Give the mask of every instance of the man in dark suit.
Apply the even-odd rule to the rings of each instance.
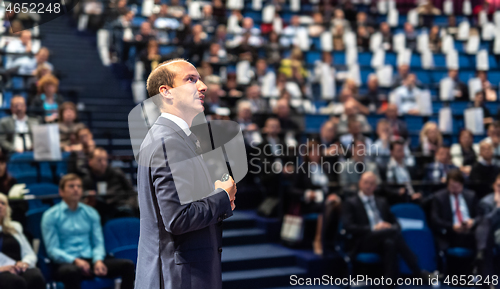
[[[194,117],[203,111],[204,94],[207,88],[193,65],[182,59],[174,59],[164,62],[152,71],[147,81],[148,94],[161,113],[148,132],[141,146],[138,159],[138,192],[141,221],[136,281],[135,288],[153,289],[196,288],[221,289],[222,285],[221,272],[221,261],[222,221],[231,216],[236,192],[236,185],[232,178],[225,182],[217,181],[213,183],[200,151],[199,141],[190,130]]]
[[[12,116],[6,116],[0,120],[0,146],[3,151],[7,153],[21,153],[25,151],[29,151],[33,149],[32,137],[33,127],[39,124],[38,118],[28,117],[26,114],[26,103],[24,97],[20,95],[17,95],[11,98],[11,108]]]
[[[352,235],[353,239],[352,243],[354,247],[352,252],[355,254],[361,252],[376,252],[382,255],[384,262],[384,276],[393,278],[397,274],[398,264],[398,260],[397,255],[400,254],[414,274],[420,277],[426,274],[421,271],[416,257],[407,245],[400,232],[400,227],[395,217],[390,211],[389,205],[383,198],[375,197],[374,192],[377,186],[377,178],[375,174],[371,172],[366,172],[361,177],[359,184],[359,190],[358,194],[348,199],[344,204],[342,211],[342,219],[343,225],[347,233]]]
[[[446,182],[447,188],[439,191],[435,193],[432,203],[432,225],[438,236],[438,245],[442,251],[452,247],[462,247],[474,249],[475,245],[473,231],[478,221],[476,213],[477,204],[477,200],[474,192],[463,188],[464,178],[460,170],[456,169],[451,171],[447,174]]]

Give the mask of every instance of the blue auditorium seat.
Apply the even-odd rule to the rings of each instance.
[[[402,233],[404,239],[409,247],[416,256],[418,256],[418,262],[420,268],[429,272],[434,272],[437,268],[437,257],[436,253],[434,240],[433,235],[430,229],[425,228],[420,230],[403,230]],[[411,271],[403,260],[399,257],[399,271],[404,274],[411,274]]]
[[[454,41],[454,46],[455,50],[459,53],[464,53],[465,51],[465,47],[464,49],[465,42],[457,40]]]
[[[5,91],[3,94],[3,103],[1,104],[3,108],[10,108],[10,102],[13,95],[13,92],[11,91]]]
[[[367,116],[367,120],[370,125],[374,131],[375,129],[376,131],[377,124],[379,120],[383,118],[383,115],[371,114]]]
[[[397,66],[397,54],[393,52],[386,52],[385,55],[385,64],[387,65],[391,65],[395,67]]]
[[[434,25],[443,26],[447,26],[448,24],[448,20],[447,16],[436,15],[435,17],[434,15]]]
[[[361,52],[359,53],[358,54],[358,62],[360,66],[371,66],[372,53],[370,52]]]
[[[499,67],[498,63],[497,62],[496,57],[494,55],[490,54],[488,57],[489,66],[490,70],[494,69],[498,69]]]
[[[373,73],[374,73],[374,70],[370,68],[369,69],[365,68],[366,69],[360,69],[360,74],[361,84],[366,84],[368,80],[368,76]]]
[[[336,65],[345,65],[346,63],[346,59],[345,52],[341,52],[335,51],[337,52],[333,52],[333,63]]]
[[[321,50],[321,42],[319,37],[311,37],[312,43],[313,47],[312,48],[316,50]]]
[[[108,221],[105,225],[103,229],[106,251],[109,254],[117,258],[121,258],[128,259],[136,263],[140,228],[139,230],[140,222],[139,218],[119,218]]]
[[[494,86],[497,86],[500,82],[500,71],[490,71],[492,70],[488,71],[488,79],[490,83]]]
[[[446,250],[447,255],[460,258],[468,258],[473,256],[473,252],[471,249],[459,247],[454,247]]]
[[[8,165],[8,170],[10,174],[18,180],[18,183],[25,183],[27,184],[36,183],[40,181],[37,178],[37,169],[35,165],[33,165],[34,159],[34,152],[25,152],[23,153],[14,153],[10,158]],[[52,181],[52,174],[48,163],[40,162],[39,164],[40,168],[41,178],[40,182],[50,182]]]
[[[159,47],[159,53],[162,55],[166,55],[170,54],[176,50],[176,47],[174,46],[165,46],[163,45]]]
[[[439,84],[440,81],[444,78],[448,76],[448,72],[443,70],[432,70],[430,71],[429,71],[431,79],[431,82],[435,84]]]
[[[44,212],[49,209],[49,206],[45,205],[47,206],[28,210],[26,213],[26,226],[25,230],[26,230],[32,234],[33,238],[42,239],[41,224],[41,220]]]
[[[467,102],[450,102],[450,105],[452,112],[453,115],[463,115],[465,109],[469,107],[471,103]]]
[[[438,53],[433,55],[434,63],[434,67],[437,68],[446,68],[446,56],[444,54]]]
[[[132,26],[137,27],[141,25],[142,23],[146,21],[146,18],[137,16],[135,16],[132,21]]]
[[[443,106],[444,108],[444,104],[443,103],[438,101],[439,102],[433,102],[432,105],[433,113],[435,114],[439,113],[439,111]]]
[[[307,53],[306,51],[305,58],[306,64],[310,64],[311,65],[315,63],[315,61],[320,60],[321,60],[321,53],[318,51],[308,51]]]
[[[19,90],[24,89],[24,81],[23,77],[19,77],[15,76],[17,77],[12,77],[11,81],[12,83],[12,88],[15,89]]]
[[[382,260],[379,254],[375,253],[358,253],[355,258],[355,261],[360,263],[367,264],[376,264],[381,262]]]
[[[420,54],[412,53],[410,61],[410,67],[413,68],[421,68],[422,66],[421,58]]]
[[[305,125],[305,131],[308,133],[315,133],[319,132],[319,130],[322,124],[329,119],[330,115],[316,115],[306,114],[304,119]]]
[[[468,55],[463,54],[459,54],[459,67],[462,69],[475,69],[475,57],[472,57]]]
[[[467,84],[469,80],[470,79],[475,77],[475,69],[473,70],[459,70],[459,77],[460,81],[465,82],[463,83]]]
[[[419,220],[424,222],[424,226],[427,227],[427,223],[425,213],[420,206],[410,203],[402,203],[400,204],[392,205],[390,209],[396,218],[401,218]]]
[[[31,184],[27,185],[27,189],[29,189],[29,195],[39,196],[50,195],[58,195],[59,191],[59,189],[57,185],[50,183],[38,183],[36,184]],[[43,208],[48,206],[44,204],[43,204],[41,200],[36,199],[34,200],[28,200],[28,202],[30,210],[32,209]],[[52,201],[57,202],[61,199],[57,198]]]

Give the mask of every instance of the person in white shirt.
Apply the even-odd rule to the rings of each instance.
[[[15,39],[9,42],[5,48],[5,52],[10,53],[32,53],[32,39],[31,41],[32,33],[28,30],[22,30],[19,35],[19,39]],[[15,60],[21,56],[9,55],[6,57],[5,68],[8,69],[12,67]]]
[[[34,126],[39,124],[38,119],[26,116],[26,103],[24,97],[20,95],[17,95],[11,98],[11,108],[12,116],[6,116],[0,120],[0,146],[5,153],[14,153],[16,152],[21,153],[33,149],[32,138],[32,130]]]
[[[45,47],[41,47],[34,57],[22,57],[17,59],[13,62],[12,67],[19,66],[18,74],[27,75],[34,75],[38,66],[43,65],[47,66],[51,72],[53,69],[53,65],[47,61],[50,55],[50,51]]]
[[[289,47],[292,45],[297,45],[296,40],[295,42],[296,37],[299,33],[299,29],[300,30],[308,32],[306,28],[300,26],[300,17],[297,15],[292,16],[292,17],[288,26],[284,28],[281,34],[280,41],[280,45],[284,47]]]
[[[399,109],[399,114],[406,114],[417,115],[420,113],[417,101],[417,98],[422,91],[416,87],[416,78],[415,74],[409,74],[405,79],[404,84],[394,90],[392,99],[390,99],[390,102],[396,104]]]

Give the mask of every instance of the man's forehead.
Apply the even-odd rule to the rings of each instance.
[[[198,72],[194,66],[190,63],[182,61],[178,61],[180,62],[172,63],[169,68],[170,69],[175,72],[175,74],[180,76],[183,77],[190,74],[198,75],[199,76]]]

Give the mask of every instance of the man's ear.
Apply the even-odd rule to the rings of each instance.
[[[172,94],[170,92],[170,87],[166,85],[163,85],[159,87],[159,91],[162,97],[166,98],[167,99],[172,99]]]

